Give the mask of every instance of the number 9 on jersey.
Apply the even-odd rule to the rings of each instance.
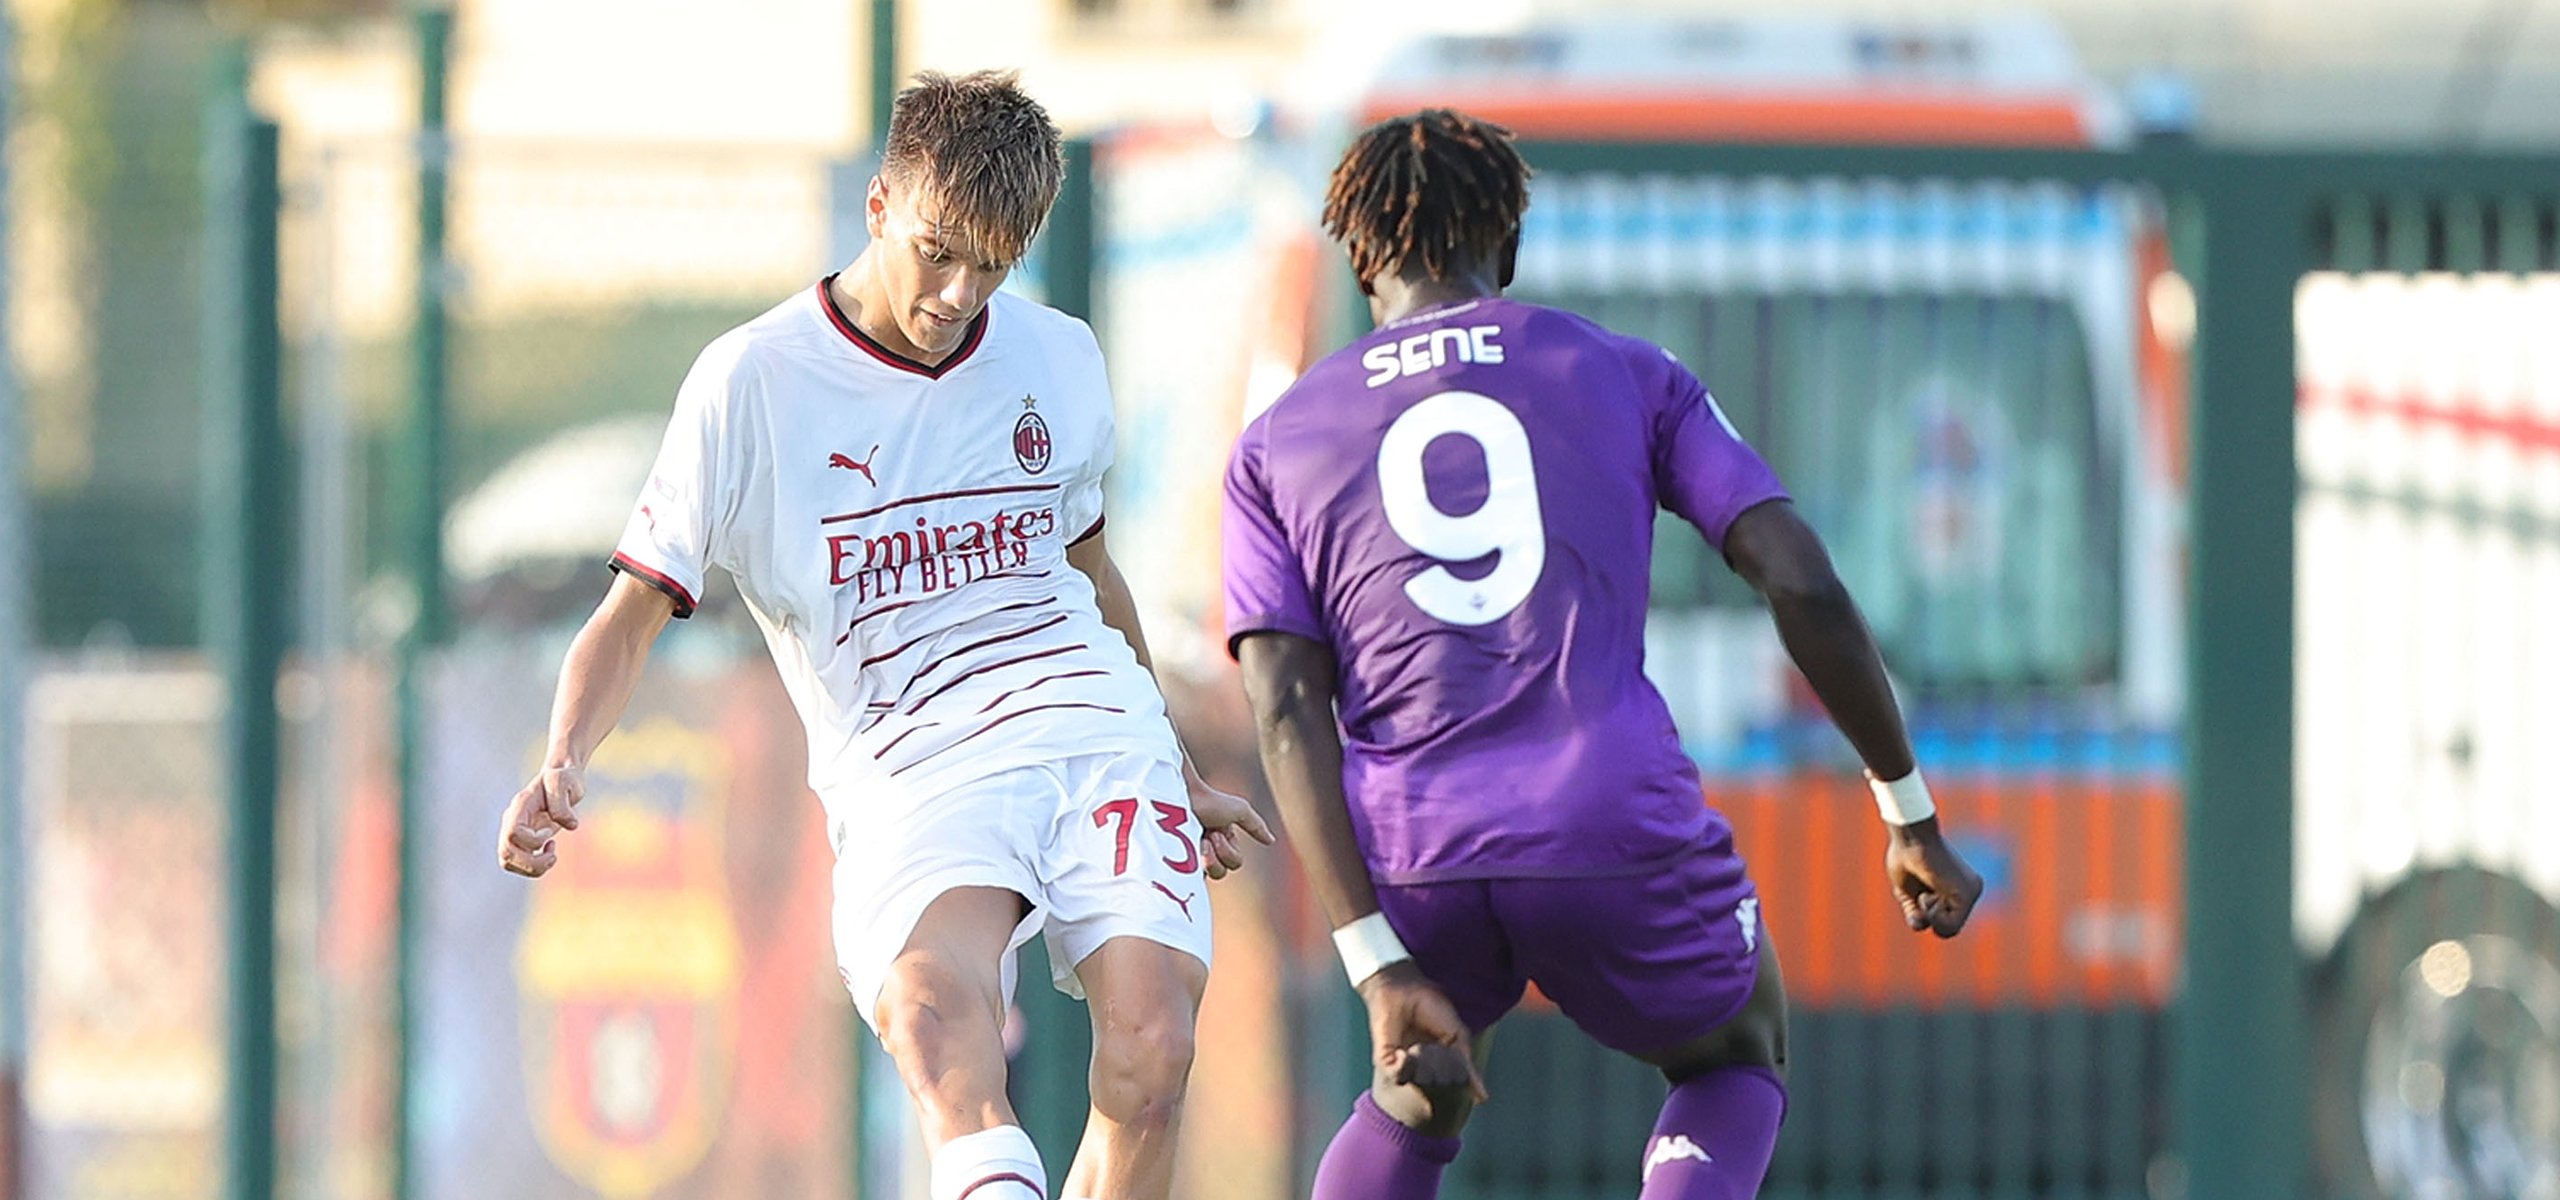
[[[1477,580],[1461,579],[1445,565],[1426,568],[1405,584],[1406,595],[1425,613],[1453,624],[1474,626],[1498,620],[1525,601],[1542,573],[1546,539],[1527,429],[1505,405],[1478,393],[1454,390],[1433,394],[1410,407],[1392,423],[1381,441],[1377,465],[1383,510],[1394,532],[1415,550],[1450,565],[1499,554],[1492,571]],[[1470,514],[1442,512],[1430,499],[1422,459],[1429,444],[1443,435],[1464,436],[1482,448],[1489,485],[1484,502]]]

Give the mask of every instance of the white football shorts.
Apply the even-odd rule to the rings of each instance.
[[[1201,834],[1177,760],[1149,752],[1105,752],[1000,772],[846,830],[834,870],[834,938],[840,971],[864,1020],[879,1029],[874,1006],[890,967],[931,901],[955,887],[988,886],[1014,890],[1033,907],[1009,938],[1001,969],[1005,998],[1010,1004],[1017,980],[1016,950],[1036,933],[1045,937],[1056,987],[1072,997],[1084,998],[1073,968],[1112,937],[1136,936],[1188,953],[1206,966],[1211,960],[1211,918]]]

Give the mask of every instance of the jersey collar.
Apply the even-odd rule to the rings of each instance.
[[[984,339],[993,305],[991,301],[971,323],[960,346],[938,365],[928,365],[891,351],[863,332],[839,309],[832,296],[831,285],[836,276],[832,274],[819,282],[816,290],[822,308],[834,328],[855,346],[883,364],[902,371],[938,380],[967,360]]]

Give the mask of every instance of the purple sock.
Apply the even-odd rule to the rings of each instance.
[[[1457,1156],[1460,1139],[1427,1136],[1402,1125],[1380,1109],[1366,1090],[1358,1097],[1352,1114],[1330,1144],[1317,1169],[1310,1200],[1435,1200],[1444,1167]]]
[[[1639,1200],[1748,1200],[1755,1196],[1767,1170],[1786,1105],[1786,1088],[1774,1071],[1761,1066],[1729,1066],[1696,1076],[1672,1088],[1646,1147]]]

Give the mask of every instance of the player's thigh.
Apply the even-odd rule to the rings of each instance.
[[[1034,769],[972,781],[903,812],[876,813],[844,841],[834,872],[834,935],[839,969],[862,1017],[882,1033],[879,1005],[895,974],[909,999],[919,971],[934,974],[943,993],[962,987],[983,990],[1000,1013],[1010,986],[1011,950],[1038,930],[1033,912],[1042,888],[1035,868],[1045,815],[1055,806],[1055,778]]]
[[[999,1018],[1004,1008],[1001,964],[1009,951],[1013,930],[1032,910],[1027,899],[1011,889],[985,886],[961,886],[942,892],[927,904],[891,965],[881,1003],[920,999],[917,988],[953,988]]]
[[[1767,1067],[1784,1078],[1787,1068],[1788,1022],[1783,977],[1774,945],[1764,936],[1759,944],[1756,978],[1751,994],[1740,1012],[1716,1029],[1684,1042],[1638,1053],[1634,1056],[1662,1070],[1675,1083],[1716,1068],[1740,1065]]]
[[[1761,935],[1757,898],[1740,861],[1726,845],[1710,845],[1629,875],[1597,878],[1503,880],[1496,886],[1496,903],[1524,971],[1576,1026],[1608,1048],[1639,1056],[1700,1038],[1730,1023],[1745,1009],[1756,984]]]
[[[1163,753],[1135,752],[1087,755],[1059,764],[1065,787],[1041,854],[1044,924],[1055,984],[1072,996],[1087,995],[1082,964],[1117,939],[1136,939],[1192,958],[1203,980],[1212,958],[1212,919],[1200,825],[1192,813],[1175,753],[1169,743]]]

